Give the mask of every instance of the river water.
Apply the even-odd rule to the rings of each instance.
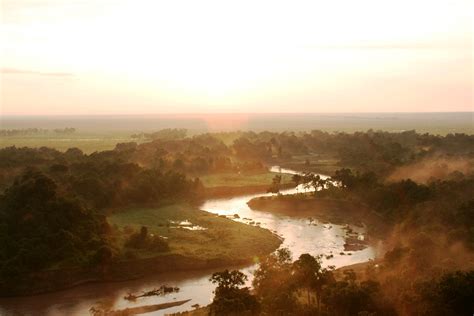
[[[192,309],[192,305],[197,304],[201,306],[208,305],[212,301],[214,286],[208,280],[213,271],[208,271],[180,272],[161,274],[137,280],[120,282],[88,284],[62,291],[27,297],[0,299],[0,315],[45,315],[49,316],[64,315],[90,315],[89,309],[93,306],[109,307],[113,310],[190,299],[186,304],[146,314],[147,315],[163,315]],[[239,215],[238,221],[246,223],[252,221],[274,232],[283,238],[282,246],[290,249],[295,260],[302,253],[333,255],[333,259],[323,259],[323,266],[332,265],[339,267],[369,260],[375,257],[375,251],[372,246],[360,251],[340,253],[344,251],[344,237],[346,233],[342,225],[323,223],[316,221],[311,222],[306,218],[298,218],[252,210],[248,207],[247,202],[254,197],[265,196],[270,194],[255,194],[229,198],[208,200],[200,208],[206,211],[222,215]],[[141,298],[134,302],[127,301],[123,297],[129,293],[137,293],[159,287],[164,284],[179,287],[181,291],[160,297],[156,296]],[[249,285],[256,265],[243,267],[228,267],[239,268],[249,276]],[[304,186],[282,191],[283,194],[292,194],[304,191]],[[295,171],[276,167],[272,167],[270,171],[295,174]],[[364,228],[350,226],[363,237]]]

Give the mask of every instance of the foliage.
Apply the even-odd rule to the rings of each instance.
[[[221,272],[217,272],[212,275],[210,279],[211,283],[218,284],[214,292],[215,294],[213,301],[210,307],[210,315],[253,315],[258,313],[259,309],[259,305],[255,296],[251,295],[248,287],[240,288],[244,284],[247,279],[247,276],[241,272],[236,270],[231,271],[227,270]]]
[[[169,251],[169,246],[166,240],[159,236],[155,236],[152,234],[148,233],[148,229],[146,226],[142,226],[139,232],[134,233],[129,237],[125,243],[125,246],[128,247],[138,249],[145,249],[158,252],[164,252]]]
[[[51,266],[58,263],[71,264],[88,264],[105,254],[106,249],[113,255],[105,235],[109,229],[105,217],[90,209],[85,207],[78,201],[63,195],[55,181],[40,172],[30,171],[18,178],[5,192],[0,198],[0,263],[0,279],[5,282],[16,281],[26,278],[29,274]]]
[[[335,280],[332,269],[321,268],[320,256],[314,257],[309,254],[302,254],[296,261],[292,262],[290,251],[284,247],[266,258],[255,272],[253,284],[256,297],[261,306],[261,315],[368,315],[372,314],[393,315],[393,308],[381,298],[380,283],[371,280],[358,282],[355,272],[347,273],[345,280]],[[245,276],[237,271],[230,272],[226,271],[219,273],[215,273],[211,279],[214,283],[218,283],[221,289],[235,289],[244,283]],[[300,291],[305,289],[316,293],[317,301],[309,299],[303,303],[298,299]],[[235,308],[233,300],[228,300],[225,307],[230,310]],[[214,303],[218,295],[217,289]]]
[[[256,294],[262,305],[262,310],[268,314],[274,314],[287,315],[296,308],[297,304],[295,293],[297,289],[291,275],[292,269],[291,254],[288,249],[283,248],[263,260],[254,274],[253,286]]]
[[[464,272],[460,271],[444,274],[438,279],[431,280],[430,282],[425,282],[421,288],[422,297],[425,302],[426,310],[425,311],[427,315],[471,315],[474,311],[474,270]]]
[[[375,295],[380,295],[379,290],[379,284],[373,281],[364,281],[359,284],[354,281],[338,281],[325,286],[322,296],[322,300],[325,312],[329,315],[339,316],[348,315],[359,315],[363,313],[369,314],[380,312],[375,299]]]
[[[136,150],[134,146],[127,146],[118,143],[116,150],[85,155],[75,147],[63,153],[47,148],[36,149],[24,148],[8,148],[0,150],[0,157],[4,157],[0,164],[8,178],[0,182],[3,186],[7,186],[26,165],[29,169],[41,171],[46,174],[56,182],[69,195],[80,199],[90,207],[101,209],[137,205],[152,205],[161,204],[165,200],[172,201],[191,200],[198,199],[202,185],[198,180],[187,179],[183,174],[170,170],[165,170],[153,168],[144,168],[130,161],[132,152]]]
[[[272,184],[271,185],[268,189],[267,192],[270,193],[279,193],[281,185],[282,177],[281,175],[275,175],[272,180]]]
[[[309,254],[302,254],[293,264],[293,274],[294,280],[298,285],[300,287],[304,287],[307,291],[308,305],[312,304],[311,303],[309,291],[314,291],[316,295],[318,312],[320,310],[320,306],[323,287],[328,284],[334,281],[331,271],[334,267],[322,268],[321,263],[321,256],[314,257]]]

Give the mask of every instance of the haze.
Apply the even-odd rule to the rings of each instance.
[[[108,114],[243,112],[400,112],[473,111],[473,77],[472,50],[473,30],[471,1],[266,1],[253,2],[193,1],[118,1],[2,0],[1,115]]]

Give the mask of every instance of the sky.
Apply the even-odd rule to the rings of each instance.
[[[1,0],[0,58],[0,115],[140,114],[185,113],[386,112],[474,111],[474,70],[473,66],[474,16],[474,1],[470,0],[388,0],[329,1],[243,0],[237,1],[189,0]]]

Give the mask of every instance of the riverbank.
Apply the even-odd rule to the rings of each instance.
[[[357,275],[357,279],[359,282],[368,280],[372,277],[374,273],[377,273],[378,267],[378,260],[369,260],[369,261],[353,264],[341,267],[333,271],[334,278],[338,281],[346,280],[348,270],[349,271],[353,272]],[[205,306],[198,306],[193,310],[183,312],[175,313],[170,314],[170,316],[202,316],[209,315],[210,309],[210,305]],[[303,295],[306,297],[306,294]]]
[[[291,179],[292,175],[288,174],[282,174],[274,172],[264,172],[262,173],[243,174],[235,173],[222,173],[203,176],[200,179],[204,186],[204,194],[206,198],[225,198],[245,195],[266,193],[271,185],[273,178],[277,175],[282,175],[281,189],[287,189],[295,187],[295,183],[293,183]]]
[[[290,216],[307,217],[314,217],[323,223],[346,224],[352,224],[361,226],[364,221],[369,219],[370,212],[365,206],[359,203],[352,201],[338,199],[316,198],[311,195],[303,194],[296,194],[292,195],[284,195],[265,197],[260,197],[252,199],[247,203],[250,208],[261,211],[277,213]]]
[[[330,175],[334,174],[335,171],[341,168],[337,155],[326,153],[318,153],[320,154],[312,153],[314,154],[300,155],[295,155],[288,159],[275,160],[273,164],[279,165],[280,167],[293,170],[304,173],[305,172],[310,172],[319,174]]]
[[[260,185],[236,186],[224,186],[210,187],[205,189],[205,197],[209,199],[216,198],[226,198],[240,196],[244,195],[259,194],[263,194],[267,192],[271,184],[262,184]],[[295,187],[295,183],[285,183],[280,186],[281,190],[288,189]]]
[[[279,237],[266,229],[241,223],[194,208],[186,204],[179,204],[159,208],[133,209],[123,210],[109,216],[108,221],[114,227],[109,238],[115,240],[117,253],[110,262],[88,266],[66,267],[44,270],[28,277],[12,286],[5,286],[0,289],[0,296],[19,296],[30,295],[61,290],[87,283],[121,281],[140,278],[157,273],[225,268],[231,266],[248,265],[254,263],[255,259],[266,255],[277,249],[282,242]],[[155,236],[160,236],[168,242],[169,251],[161,251],[146,249],[136,249],[125,246],[127,239],[135,232],[139,231],[142,226],[146,226],[149,233]]]
[[[30,296],[40,294],[54,292],[69,289],[78,286],[91,283],[119,282],[143,278],[157,273],[172,272],[192,271],[224,268],[230,266],[236,266],[247,265],[253,263],[253,258],[234,259],[230,258],[204,260],[193,257],[188,257],[176,255],[163,255],[155,257],[116,262],[105,267],[89,268],[82,267],[47,270],[37,273],[23,282],[18,282],[16,288],[1,289],[0,297]]]
[[[200,210],[185,203],[158,208],[136,208],[115,213],[108,217],[109,223],[119,230],[118,246],[125,251],[133,251],[125,246],[125,239],[130,231],[138,231],[142,226],[146,226],[150,234],[164,238],[170,246],[168,254],[172,254],[204,260],[211,260],[227,258],[234,260],[239,260],[267,254],[277,249],[281,242],[280,238],[268,230],[260,227],[248,225],[234,221],[228,218]],[[146,250],[134,250],[134,255],[140,258],[145,258],[156,255],[156,252]]]
[[[298,194],[270,196],[251,199],[247,204],[251,209],[295,217],[308,218],[309,221],[317,220],[325,224],[329,223],[341,225],[345,225],[345,237],[344,251],[356,251],[364,249],[369,245],[377,246],[377,240],[383,239],[388,229],[387,225],[380,220],[379,216],[362,203],[352,200],[338,199],[315,197],[310,194],[303,194]],[[366,234],[361,235],[353,231],[350,225],[366,228]]]

